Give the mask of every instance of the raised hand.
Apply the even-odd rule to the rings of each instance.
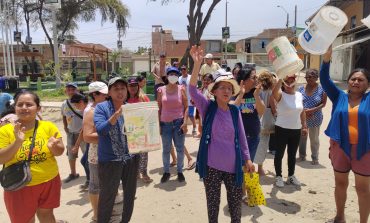
[[[331,59],[332,55],[332,46],[330,46],[327,51],[323,56],[323,61],[327,63],[329,63]]]
[[[198,63],[201,64],[203,60],[203,49],[202,49],[198,46],[196,45],[194,45],[191,47],[190,54],[193,59],[194,63]]]
[[[109,122],[113,125],[115,125],[117,121],[122,114],[122,107],[121,107],[110,117]]]
[[[50,150],[56,146],[59,142],[59,139],[57,138],[58,134],[57,132],[53,135],[55,136],[50,137],[48,141],[47,146]]]
[[[257,84],[255,88],[255,90],[253,94],[254,98],[260,97],[259,96],[261,92],[261,88],[262,90],[261,84]]]
[[[25,138],[25,127],[21,127],[21,123],[17,122],[16,121],[14,128],[14,133],[16,140],[16,141],[23,142]]]

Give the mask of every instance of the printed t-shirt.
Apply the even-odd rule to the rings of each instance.
[[[79,133],[82,127],[82,118],[78,117],[70,108],[67,104],[67,100],[65,100],[62,105],[61,110],[62,117],[63,116],[65,116],[67,120],[67,126],[70,133]],[[77,109],[70,101],[69,102],[71,106],[74,110],[75,111],[82,116],[82,112],[78,110]]]
[[[39,121],[39,123],[36,134],[35,145],[32,152],[32,156],[30,164],[31,170],[32,180],[27,186],[39,185],[52,179],[58,175],[58,169],[57,162],[55,158],[50,151],[47,145],[49,138],[53,136],[57,133],[57,138],[62,137],[58,129],[52,122],[48,121]],[[13,158],[5,164],[6,167],[17,162],[28,159],[34,128],[33,128],[25,132],[25,139],[21,147],[17,152]],[[14,128],[13,124],[8,124],[0,128],[0,149],[4,149],[15,141]]]
[[[245,94],[244,95],[242,100],[239,106],[239,110],[241,111],[242,118],[245,131],[247,137],[255,137],[259,135],[260,131],[260,121],[256,107],[256,101],[253,95],[255,88],[252,89],[252,90]],[[236,98],[232,99],[235,100]]]

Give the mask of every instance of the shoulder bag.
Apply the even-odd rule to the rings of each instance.
[[[22,188],[28,184],[31,180],[32,178],[30,168],[30,163],[32,155],[32,152],[35,145],[35,141],[38,124],[38,122],[36,119],[32,140],[30,147],[30,150],[29,155],[27,160],[23,160],[6,167],[3,164],[3,168],[0,172],[0,182],[5,191],[16,191]]]

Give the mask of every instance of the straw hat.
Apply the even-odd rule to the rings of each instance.
[[[213,86],[214,87],[216,83],[221,82],[227,82],[232,84],[234,92],[233,95],[234,96],[238,94],[240,90],[240,88],[237,82],[234,78],[231,72],[226,72],[225,70],[221,69],[219,69],[212,74],[214,82],[210,84],[209,83],[208,90],[212,95]]]

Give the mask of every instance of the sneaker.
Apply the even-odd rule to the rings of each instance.
[[[89,185],[89,181],[85,181],[85,183],[81,185],[80,184],[80,189],[83,190],[84,190],[88,189]]]
[[[294,175],[290,176],[289,176],[286,182],[288,184],[292,184],[297,186],[301,186],[301,184],[298,180]]]
[[[177,181],[178,180],[180,182],[184,182],[185,181],[185,177],[184,177],[183,173],[178,173]]]
[[[64,183],[69,183],[69,182],[78,178],[79,178],[79,174],[69,174],[69,175],[65,180],[64,178]]]
[[[281,176],[277,176],[279,177],[276,177],[276,181],[275,184],[276,186],[282,188],[280,187],[284,187],[284,182]]]
[[[170,177],[170,173],[164,173],[161,179],[161,183],[164,183],[168,181]]]

